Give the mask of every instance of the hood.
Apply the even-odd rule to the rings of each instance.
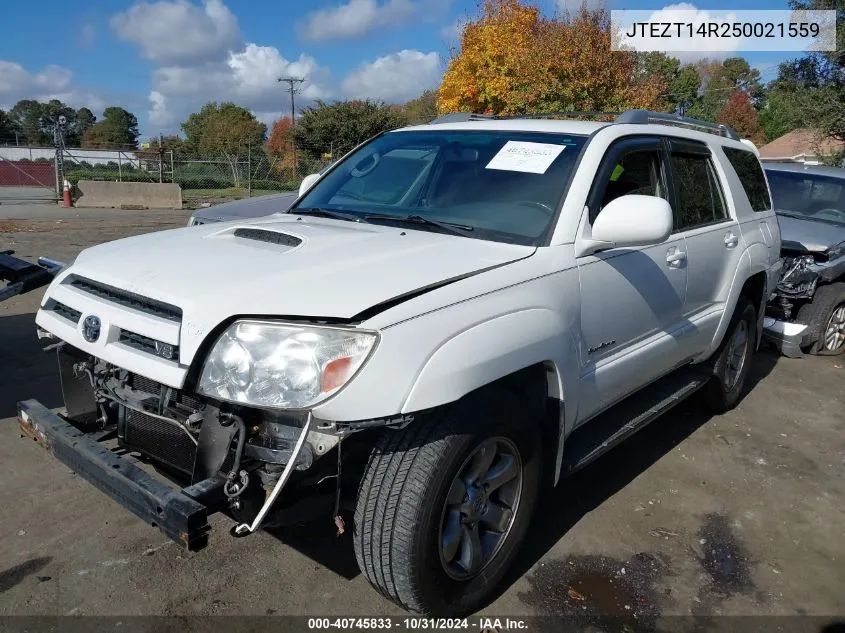
[[[193,217],[209,222],[223,222],[241,219],[248,219],[266,216],[275,213],[286,212],[299,196],[297,192],[286,192],[278,194],[273,194],[238,200],[217,205],[195,211]]]
[[[374,306],[440,283],[530,256],[536,249],[530,246],[512,245],[412,229],[283,214],[246,223],[232,222],[169,230],[119,240],[86,249],[66,272],[182,308],[182,338],[197,340],[226,319],[239,315],[349,319]]]
[[[782,249],[787,250],[823,253],[832,247],[845,241],[845,225],[835,222],[822,220],[806,219],[778,214],[778,221],[780,226],[782,241]]]

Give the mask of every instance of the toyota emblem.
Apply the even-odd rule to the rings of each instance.
[[[87,341],[93,343],[99,338],[101,330],[101,322],[100,318],[94,315],[89,315],[84,319],[82,331],[83,338]]]

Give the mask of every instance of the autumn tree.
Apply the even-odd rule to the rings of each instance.
[[[718,113],[716,117],[717,122],[731,127],[743,138],[747,138],[759,145],[765,142],[765,137],[756,111],[748,94],[741,90],[735,90],[730,96],[726,104]]]
[[[273,171],[280,173],[292,170],[294,163],[294,152],[292,130],[293,125],[291,117],[287,116],[280,118],[273,124],[269,138],[265,146],[265,151],[268,157],[274,161],[272,167]]]
[[[512,115],[540,112],[569,111],[614,111],[632,108],[656,108],[667,86],[660,79],[638,77],[635,52],[611,52],[611,28],[609,12],[604,9],[589,10],[585,5],[576,13],[545,17],[537,7],[524,5],[518,0],[484,0],[480,17],[465,24],[459,49],[450,61],[438,93],[438,110],[442,112],[463,111]]]

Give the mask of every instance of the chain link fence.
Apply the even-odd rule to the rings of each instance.
[[[235,144],[246,149],[235,153],[223,151],[201,153],[185,151],[179,148],[168,148],[100,150],[59,149],[60,180],[68,180],[74,189],[80,180],[104,180],[122,182],[153,182],[176,183],[181,186],[184,205],[188,207],[286,191],[296,191],[303,177],[323,169],[348,150],[344,148],[306,148],[288,144],[272,153],[268,152],[264,146],[249,148],[247,144]]]

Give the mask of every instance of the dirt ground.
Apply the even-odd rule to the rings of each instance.
[[[564,483],[546,498],[515,568],[500,596],[484,613],[503,616],[566,615],[588,623],[610,614],[631,630],[654,630],[665,617],[739,615],[819,615],[836,622],[845,620],[845,358],[784,359],[764,350],[755,357],[748,394],[734,412],[713,418],[694,401],[687,402]],[[371,591],[356,566],[347,534],[336,539],[329,521],[311,528],[231,539],[226,518],[214,517],[210,547],[188,555],[72,473],[32,442],[20,438],[15,418],[15,401],[35,397],[51,407],[62,406],[53,357],[40,351],[33,322],[41,291],[0,303],[0,535],[0,614],[197,615],[401,615],[400,611]],[[44,255],[66,261],[88,245],[144,232],[184,225],[189,212],[59,210],[25,205],[0,209],[0,250],[11,248],[26,259]]]

